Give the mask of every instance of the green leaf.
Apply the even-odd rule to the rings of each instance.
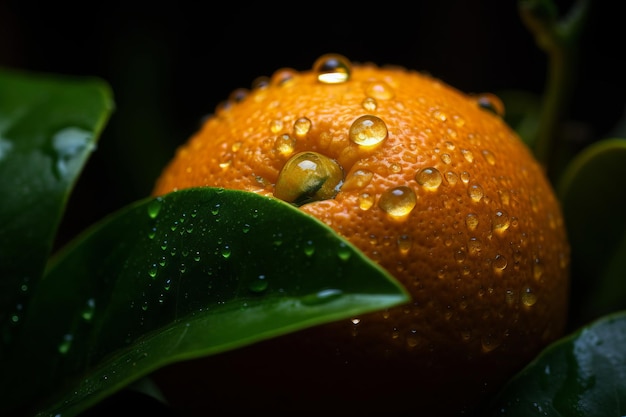
[[[490,415],[495,416],[540,416],[544,417],[559,416],[579,416],[590,417],[621,416],[626,414],[626,327],[626,312],[619,312],[602,318],[550,346],[512,380],[507,385],[494,401]]]
[[[280,200],[245,192],[210,188],[182,190],[159,198],[143,200],[102,221],[61,252],[51,265],[32,301],[24,321],[21,343],[17,356],[4,369],[4,386],[0,386],[10,411],[32,403],[44,394],[51,394],[39,411],[44,415],[74,415],[135,380],[162,366],[181,360],[217,353],[304,328],[407,302],[409,295],[392,277],[321,222]],[[27,380],[19,375],[31,375]]]
[[[44,270],[68,196],[87,159],[91,153],[113,107],[111,95],[107,85],[98,79],[88,78],[82,79],[0,70],[0,334],[0,357],[7,351],[20,323],[21,312],[26,308],[29,295],[34,289]]]
[[[622,183],[626,175],[626,139],[607,139],[592,144],[579,153],[569,164],[557,189],[561,201],[572,250],[572,279],[573,291],[571,304],[580,321],[586,321],[604,314],[626,308],[626,216],[626,188]]]
[[[505,112],[504,119],[516,132],[528,147],[532,149],[534,148],[540,122],[541,110],[541,96],[530,92],[518,90],[505,90],[497,93],[498,97],[502,100],[506,110]]]

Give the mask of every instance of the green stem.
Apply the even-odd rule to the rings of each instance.
[[[544,167],[549,177],[554,179],[558,152],[558,129],[566,113],[576,78],[576,72],[578,57],[578,40],[589,6],[589,0],[577,0],[567,16],[560,20],[555,6],[551,0],[520,0],[518,4],[522,21],[534,36],[538,46],[548,54],[548,72],[542,106],[541,115],[534,142],[534,152],[536,157]]]

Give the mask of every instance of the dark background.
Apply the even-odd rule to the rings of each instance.
[[[148,195],[159,172],[181,144],[198,128],[202,119],[235,88],[248,86],[259,75],[270,75],[282,66],[306,71],[322,53],[338,52],[357,62],[370,61],[379,64],[394,64],[429,73],[466,92],[497,92],[508,88],[540,93],[544,87],[547,59],[519,18],[516,1],[497,0],[417,1],[404,3],[387,1],[365,6],[365,2],[273,3],[258,2],[248,6],[238,2],[176,2],[136,5],[131,2],[86,2],[70,5],[57,2],[0,0],[0,67],[68,75],[101,77],[112,87],[116,108],[70,199],[59,239],[61,243],[88,225],[128,203]],[[583,37],[580,64],[575,70],[579,77],[572,98],[569,119],[576,122],[586,142],[609,136],[624,114],[626,99],[626,66],[622,49],[626,36],[621,28],[622,16],[605,2],[591,0],[593,8]],[[556,1],[563,14],[573,2]]]

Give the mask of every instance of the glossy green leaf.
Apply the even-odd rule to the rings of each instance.
[[[618,312],[600,319],[548,347],[507,385],[494,401],[490,415],[495,416],[551,417],[576,416],[593,417],[622,416],[626,414],[626,338],[626,312]]]
[[[580,320],[585,321],[616,310],[626,308],[626,216],[626,188],[622,183],[626,175],[626,139],[607,139],[591,145],[578,154],[568,167],[558,188],[558,193],[561,200],[572,249],[573,292],[571,305]]]
[[[52,247],[56,231],[65,207],[68,196],[95,144],[113,108],[111,94],[107,85],[101,80],[90,78],[82,79],[0,70],[0,334],[0,357],[8,349],[19,323],[19,316],[26,307],[28,296],[41,276]]]
[[[41,415],[73,415],[138,378],[164,365],[181,360],[216,353],[303,328],[380,309],[409,301],[406,291],[383,270],[318,220],[281,201],[246,192],[208,188],[198,188],[175,192],[159,198],[143,200],[104,220],[63,251],[51,265],[31,303],[24,325],[18,353],[8,366],[2,392],[15,401],[11,407],[30,405],[40,396],[49,394]],[[19,381],[19,375],[31,375],[28,380]]]

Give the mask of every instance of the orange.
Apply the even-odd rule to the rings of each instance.
[[[412,303],[295,333],[206,359],[181,364],[161,370],[156,376],[173,402],[191,410],[249,415],[264,411],[279,415],[457,415],[477,409],[545,346],[563,334],[566,321],[569,280],[569,248],[561,210],[550,183],[532,153],[503,119],[504,107],[493,94],[465,94],[431,76],[404,68],[352,63],[342,55],[330,54],[320,57],[309,71],[282,69],[244,89],[237,89],[177,152],[156,183],[154,196],[193,186],[212,186],[245,190],[298,204],[301,210],[323,221],[395,276],[412,294]]]

